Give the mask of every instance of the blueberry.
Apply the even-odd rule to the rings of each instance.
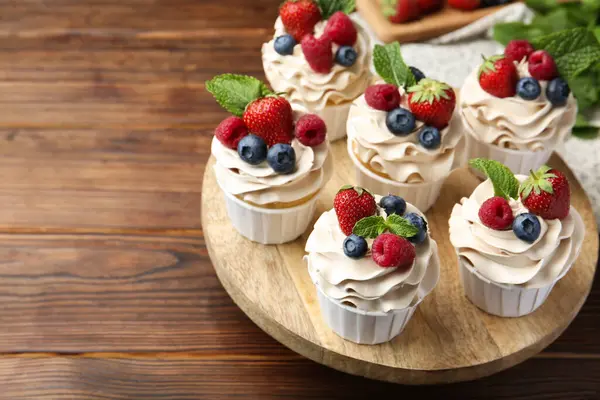
[[[518,95],[522,98],[526,100],[534,100],[540,96],[541,92],[541,87],[539,83],[535,78],[529,77],[524,77],[519,80],[517,84],[516,90]]]
[[[285,34],[276,38],[274,44],[274,48],[277,53],[281,55],[292,55],[295,47],[297,43],[295,39],[289,34]]]
[[[368,249],[368,244],[364,238],[354,234],[352,234],[344,239],[343,246],[344,254],[349,257],[357,259],[363,257],[366,253]]]
[[[410,111],[403,108],[397,108],[388,112],[386,119],[386,124],[391,133],[398,136],[406,136],[410,134],[415,128],[415,117]]]
[[[441,142],[441,135],[438,129],[434,127],[430,126],[424,126],[421,131],[419,135],[419,141],[422,146],[427,149],[436,149],[440,146]]]
[[[409,67],[414,76],[417,83],[422,79],[426,78],[425,74],[422,71],[415,67],[411,66]]]
[[[554,79],[549,82],[546,91],[546,95],[549,101],[555,106],[562,106],[566,104],[568,97],[570,93],[570,89],[566,81],[559,77]]]
[[[537,216],[531,213],[523,213],[518,215],[517,215],[513,222],[512,227],[514,234],[520,239],[524,241],[529,243],[533,243],[540,236],[541,230],[541,225],[539,221]]]
[[[413,226],[418,227],[419,231],[415,236],[407,238],[410,242],[416,244],[420,244],[424,242],[427,237],[427,223],[424,218],[420,215],[415,213],[409,213],[404,216],[405,220],[406,218]]]
[[[271,147],[268,151],[267,156],[267,161],[270,167],[276,172],[282,174],[288,174],[294,172],[295,169],[296,159],[295,151],[290,144],[277,143]]]
[[[339,64],[343,66],[349,67],[353,65],[356,61],[358,56],[356,51],[350,46],[341,46],[337,51],[335,57],[335,61]]]
[[[239,155],[242,160],[252,165],[257,165],[264,161],[267,157],[267,146],[264,140],[260,137],[255,135],[249,134],[241,139],[238,144],[237,149]]]
[[[393,195],[389,195],[381,198],[380,203],[379,201],[379,206],[383,208],[388,216],[392,214],[396,214],[401,216],[405,213],[406,209],[406,204],[405,200],[401,197]]]

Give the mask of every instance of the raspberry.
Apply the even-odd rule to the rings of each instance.
[[[556,65],[551,55],[547,52],[543,50],[539,50],[532,53],[529,58],[528,70],[532,77],[541,80],[551,80],[557,77],[558,73]]]
[[[296,137],[303,145],[313,147],[322,144],[326,138],[327,128],[325,123],[319,116],[312,114],[306,114],[299,119],[296,124],[295,131]]]
[[[501,197],[492,197],[484,202],[479,209],[478,215],[482,223],[488,228],[496,230],[504,230],[511,227],[514,219],[512,210],[507,200]]]
[[[220,123],[215,130],[215,136],[223,145],[231,149],[237,150],[237,145],[242,138],[248,134],[248,130],[242,118],[234,116],[230,116]]]
[[[352,21],[345,13],[338,11],[331,16],[327,22],[324,32],[324,35],[328,37],[331,41],[341,46],[353,46],[357,39],[357,31]]]
[[[302,50],[307,61],[310,66],[315,72],[322,73],[329,73],[333,65],[333,49],[331,40],[323,35],[317,39],[313,35],[305,35],[301,42]]]
[[[524,58],[529,57],[530,54],[534,52],[533,46],[526,40],[511,40],[507,45],[504,51],[504,55],[511,61],[521,62]]]
[[[389,111],[398,107],[401,100],[401,96],[396,86],[392,84],[380,84],[374,85],[368,87],[365,92],[365,100],[369,106],[375,109],[383,111]]]
[[[404,238],[391,233],[385,233],[378,236],[372,244],[372,258],[378,265],[385,268],[396,267],[400,268],[402,270],[407,270],[412,266],[416,256],[415,248],[409,241]]]

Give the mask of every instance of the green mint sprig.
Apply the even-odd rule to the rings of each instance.
[[[361,237],[373,239],[385,232],[388,231],[399,236],[407,238],[415,236],[419,232],[418,228],[413,225],[406,219],[396,214],[391,214],[385,219],[380,216],[372,216],[363,218],[356,223],[353,229],[353,233]]]
[[[492,182],[494,189],[494,195],[505,198],[508,201],[510,198],[517,199],[519,194],[519,182],[509,168],[497,161],[481,158],[476,158],[469,161],[470,166],[484,173]]]
[[[335,12],[341,11],[347,14],[354,12],[355,8],[355,0],[316,0],[316,2],[321,11],[322,18],[327,19],[331,17]]]
[[[386,45],[375,45],[373,52],[373,61],[376,72],[386,82],[406,89],[416,84],[416,80],[413,74],[402,58],[399,42],[394,42]]]
[[[254,77],[242,75],[230,74],[222,74],[215,77],[205,83],[206,88],[214,97],[219,104],[225,109],[234,115],[241,117],[247,105],[258,98],[274,94],[264,83]]]

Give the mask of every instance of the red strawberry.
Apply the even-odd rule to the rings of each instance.
[[[496,230],[502,230],[509,229],[512,225],[514,218],[511,207],[506,199],[502,197],[492,197],[484,202],[479,209],[478,215],[481,221],[486,227]]]
[[[333,49],[331,40],[327,37],[323,36],[317,39],[311,34],[305,35],[301,42],[302,51],[310,67],[316,72],[325,74],[329,72],[333,65]]]
[[[519,62],[523,60],[523,58],[529,57],[530,54],[534,52],[534,49],[530,42],[526,40],[511,40],[507,45],[504,51],[504,55],[511,61]]]
[[[456,99],[455,94],[452,88],[446,84],[429,78],[424,78],[416,85],[409,88],[409,95],[408,99],[409,107],[414,116],[428,125],[441,129],[447,126],[453,114],[456,103]]]
[[[570,209],[570,190],[567,178],[559,171],[543,165],[538,171],[530,173],[530,177],[521,183],[519,190],[522,203],[533,213],[545,219],[563,219],[568,216]]]
[[[288,0],[279,8],[279,14],[283,23],[287,33],[293,36],[297,42],[300,42],[305,35],[313,33],[314,26],[322,19],[319,7],[311,0]]]
[[[378,265],[385,268],[392,268],[396,267],[403,271],[408,270],[413,264],[416,257],[415,247],[407,239],[391,233],[383,233],[376,238],[373,243],[371,248],[372,254],[372,258],[375,262]]]
[[[366,190],[360,187],[354,187],[350,185],[344,185],[337,193],[334,200],[334,207],[341,230],[346,235],[350,235],[356,223],[363,218],[377,214],[377,206],[374,198],[372,194]]]
[[[399,92],[398,87],[392,84],[379,84],[368,86],[365,92],[365,100],[369,106],[375,109],[383,111],[390,111],[395,108],[398,108],[401,100],[401,96]]]
[[[484,62],[480,68],[478,77],[481,88],[488,93],[494,96],[501,98],[511,97],[515,95],[516,91],[516,86],[519,78],[517,70],[513,62],[501,54],[488,58],[484,58]]]
[[[441,8],[443,4],[443,0],[417,0],[417,4],[419,9],[422,14],[430,13],[431,12],[436,11]]]
[[[464,10],[473,10],[480,7],[481,1],[482,0],[448,0],[448,5],[454,8]]]
[[[420,15],[420,11],[417,0],[390,0],[381,2],[382,13],[393,23],[401,23],[417,19]]]
[[[528,70],[532,77],[538,80],[546,80],[550,81],[558,76],[557,68],[554,60],[551,55],[547,52],[543,50],[533,51],[529,57]]]
[[[243,115],[244,121],[250,132],[262,138],[266,142],[269,147],[278,143],[284,143],[289,144],[293,138],[293,120],[292,109],[289,103],[285,98],[277,96],[267,96],[253,101],[247,107]]]
[[[314,114],[305,114],[297,122],[295,128],[295,136],[303,145],[312,147],[317,146],[324,142],[326,137],[327,129],[325,122],[318,116]]]
[[[333,42],[341,46],[353,46],[357,39],[357,31],[351,19],[345,13],[338,11],[331,16],[327,22],[324,32],[324,35],[328,37]]]
[[[242,138],[248,134],[248,130],[241,117],[230,116],[220,123],[215,130],[215,136],[223,145],[231,149],[237,150],[237,145]]]

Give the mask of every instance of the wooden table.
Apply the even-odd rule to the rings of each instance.
[[[200,223],[201,181],[213,128],[226,115],[203,89],[203,82],[219,72],[237,72],[262,77],[259,46],[271,33],[279,0],[5,0],[0,3],[0,152],[0,260],[0,399],[138,399],[305,398],[338,399],[435,395],[440,398],[581,399],[597,398],[600,387],[600,289],[597,284],[579,316],[559,340],[535,358],[508,371],[480,381],[443,387],[403,387],[346,375],[311,362],[285,348],[263,333],[235,306],[219,284],[207,255]]]

